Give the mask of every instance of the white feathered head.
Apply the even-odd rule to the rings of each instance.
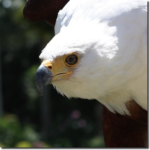
[[[37,86],[40,92],[44,91],[43,90],[43,86],[50,83],[63,95],[65,95],[70,98],[71,97],[78,97],[88,99],[96,99],[106,106],[110,110],[114,112],[114,110],[123,113],[127,111],[124,105],[126,101],[132,98],[132,86],[135,85],[133,80],[136,78],[138,79],[138,75],[143,72],[143,68],[137,74],[137,68],[142,67],[143,64],[139,64],[137,59],[138,47],[139,45],[135,46],[135,49],[131,51],[129,44],[127,49],[121,45],[123,41],[119,41],[117,34],[117,29],[113,26],[108,28],[107,24],[101,24],[97,22],[84,22],[80,23],[74,23],[69,25],[69,27],[65,27],[49,42],[40,55],[40,59],[43,61],[37,72],[36,76],[36,80]],[[126,42],[131,43],[127,38]],[[121,101],[117,100],[122,97]],[[118,105],[120,106],[118,110]]]
[[[128,113],[126,106],[126,102],[132,99],[145,110],[147,110],[147,21],[147,0],[113,0],[115,1],[109,0],[27,0],[26,4],[23,11],[25,18],[35,21],[40,21],[44,20],[50,24],[55,25],[55,33],[57,34],[49,44],[45,48],[40,55],[40,59],[42,59],[42,63],[37,71],[36,78],[37,87],[41,93],[43,90],[43,86],[46,84],[52,83],[60,93],[69,97],[77,97],[89,99],[96,99],[106,106],[110,111],[114,112],[116,111],[121,114]]]

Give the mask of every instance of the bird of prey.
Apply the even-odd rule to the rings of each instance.
[[[24,9],[24,16],[33,21],[38,21],[45,20],[50,24],[55,24],[55,36],[46,46],[42,51],[39,57],[42,61],[36,73],[36,84],[39,91],[41,94],[43,91],[43,86],[47,84],[52,84],[58,92],[70,98],[73,97],[81,98],[90,100],[95,99],[104,105],[103,124],[103,128],[105,144],[108,147],[147,147],[147,0],[141,0],[75,0],[28,0]]]

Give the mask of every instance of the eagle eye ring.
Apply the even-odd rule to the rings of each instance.
[[[68,56],[67,56],[65,60],[66,65],[70,66],[74,66],[78,61],[78,56],[76,54],[72,54]]]

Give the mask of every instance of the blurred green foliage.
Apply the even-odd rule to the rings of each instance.
[[[9,115],[11,114],[7,115],[6,115],[2,118],[0,118],[0,146],[3,147],[72,147],[72,141],[68,138],[60,137],[58,136],[55,140],[51,140],[46,142],[40,140],[40,135],[33,129],[32,125],[26,125],[23,127],[22,128],[16,116],[14,115]],[[104,147],[104,142],[102,137],[100,136],[96,136],[91,138],[90,137],[87,141],[84,137],[81,141],[80,137],[78,138],[80,139],[83,147]],[[77,126],[73,124],[73,125],[76,129],[78,128]]]
[[[65,97],[61,97],[51,85],[46,88],[47,100],[41,98],[36,90],[35,79],[36,70],[40,64],[40,61],[38,57],[41,51],[47,43],[51,40],[54,35],[54,28],[44,22],[36,23],[31,22],[23,17],[23,8],[26,0],[0,0],[0,61],[2,65],[1,68],[2,81],[0,84],[2,84],[3,110],[3,114],[0,120],[0,146],[5,147],[104,147],[101,124],[101,106],[96,100],[90,101],[79,99],[73,99],[69,100]]]

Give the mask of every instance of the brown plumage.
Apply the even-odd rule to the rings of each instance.
[[[104,106],[103,122],[103,126],[104,138],[106,147],[147,147],[147,142],[148,137],[147,132],[147,111],[146,111],[139,106],[134,100],[130,100],[126,105],[130,113],[130,116],[124,116],[117,113],[115,114],[111,112],[105,107]]]
[[[147,141],[148,137],[147,132],[147,111],[146,111],[139,106],[134,100],[131,100],[126,103],[126,106],[130,113],[130,116],[124,116],[117,113],[115,114],[111,112],[104,106],[103,121],[103,126],[104,138],[106,147],[146,147],[148,146]],[[25,5],[23,13],[25,18],[36,22],[45,20],[45,21],[54,26],[56,21],[57,15],[60,9],[62,9],[69,0],[28,0]]]
[[[23,14],[25,18],[35,22],[44,21],[44,20],[49,23],[49,24],[54,26],[56,21],[57,16],[59,9],[60,11],[69,0],[27,0],[27,1],[24,8],[23,13]]]

